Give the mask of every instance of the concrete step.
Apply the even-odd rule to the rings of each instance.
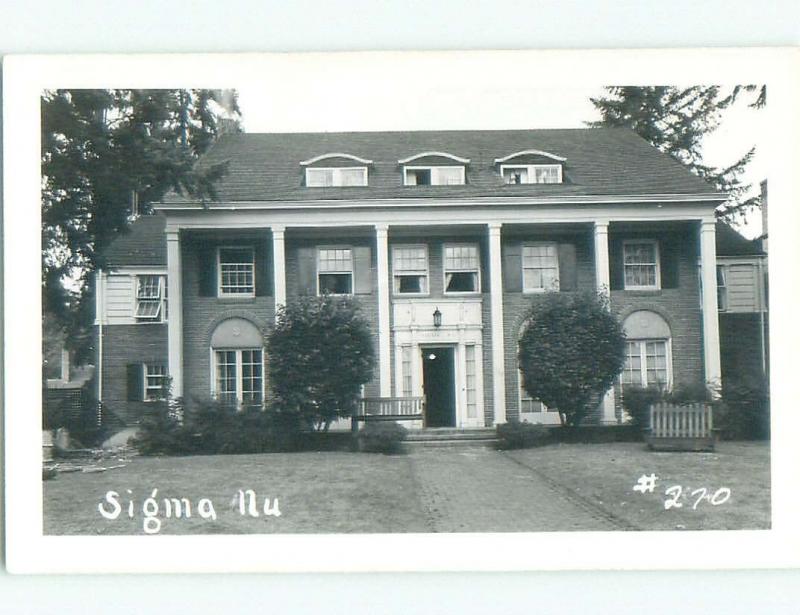
[[[496,430],[489,428],[466,429],[446,428],[432,428],[434,429],[413,430],[409,430],[404,442],[413,443],[492,443],[496,441]]]

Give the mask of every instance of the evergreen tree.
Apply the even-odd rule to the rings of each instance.
[[[717,86],[695,86],[684,88],[672,86],[615,86],[606,88],[607,96],[590,99],[600,113],[601,120],[589,124],[593,126],[621,126],[630,128],[656,147],[720,190],[731,193],[729,199],[717,214],[722,218],[731,220],[760,205],[760,197],[747,195],[751,185],[742,183],[741,176],[755,153],[754,147],[730,165],[720,168],[704,164],[702,156],[702,140],[719,127],[723,110],[728,108],[744,93],[758,92],[750,107],[760,108],[766,105],[766,86],[745,85],[736,87],[726,94]]]
[[[78,359],[87,358],[89,351],[87,337],[91,316],[92,272],[103,265],[100,254],[118,234],[127,230],[135,207],[143,214],[170,189],[202,199],[214,198],[213,182],[225,172],[224,164],[197,170],[194,163],[223,129],[230,130],[230,121],[237,130],[239,113],[235,92],[214,90],[56,90],[45,92],[42,98],[42,277],[44,308],[52,313],[70,333],[68,343],[79,352]]]

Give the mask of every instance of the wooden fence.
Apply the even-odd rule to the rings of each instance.
[[[686,405],[675,405],[664,403],[658,403],[650,406],[650,432],[647,440],[650,448],[661,450],[713,450],[715,437],[712,409],[709,405],[698,403]]]

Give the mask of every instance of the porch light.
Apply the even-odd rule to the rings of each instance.
[[[435,328],[439,328],[441,326],[442,322],[442,314],[437,306],[435,310],[433,313],[433,323]]]

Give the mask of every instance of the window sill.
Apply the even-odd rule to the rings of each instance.
[[[624,289],[614,292],[623,292],[629,296],[660,296],[662,293],[662,289],[658,288],[659,289]]]

